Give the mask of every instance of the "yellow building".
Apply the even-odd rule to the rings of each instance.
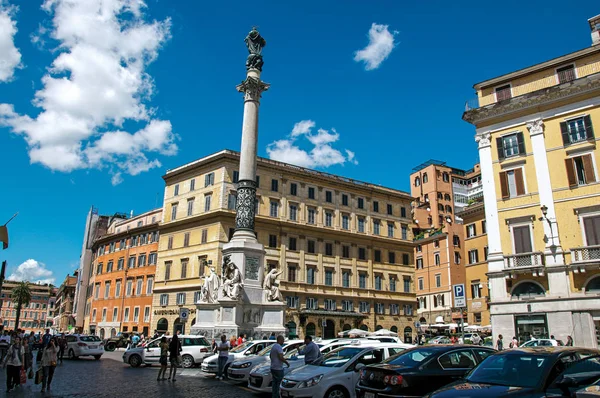
[[[490,325],[489,298],[488,280],[487,275],[488,270],[487,257],[488,252],[487,233],[487,227],[485,219],[485,208],[481,199],[470,204],[457,214],[463,221],[462,227],[464,228],[464,243],[462,249],[466,273],[466,282],[467,310],[468,312],[467,321],[469,325],[486,326]]]
[[[598,347],[597,332],[600,325],[600,211],[599,156],[594,131],[600,124],[600,15],[589,20],[594,44],[590,47],[476,84],[479,105],[469,104],[462,118],[476,126],[484,193],[489,252],[488,263],[491,321],[494,335],[517,336],[521,342],[531,337],[555,337],[563,340],[572,335],[576,346]]]
[[[258,239],[265,247],[267,267],[282,265],[281,290],[287,303],[286,324],[290,335],[311,335],[332,337],[342,330],[359,327],[373,331],[381,327],[399,331],[399,335],[410,341],[416,333],[414,326],[415,297],[413,249],[410,212],[412,197],[407,193],[266,159],[259,158],[257,169],[257,211],[255,227]],[[239,153],[225,150],[171,170],[163,177],[166,183],[159,245],[156,283],[154,289],[152,327],[160,331],[189,330],[195,321],[184,323],[179,320],[179,308],[189,308],[194,318],[202,277],[212,265],[220,275],[222,259],[221,249],[233,234]]]

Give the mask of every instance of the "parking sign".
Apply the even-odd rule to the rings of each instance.
[[[454,301],[454,306],[455,308],[459,308],[466,307],[465,286],[464,284],[455,284],[457,285],[453,285]]]

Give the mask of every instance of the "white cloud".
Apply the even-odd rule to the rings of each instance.
[[[303,120],[295,124],[289,136],[289,138],[275,141],[267,146],[267,153],[271,159],[310,168],[327,167],[334,165],[343,164],[348,161],[354,164],[359,164],[355,159],[355,153],[349,150],[344,150],[345,155],[339,150],[332,147],[332,145],[339,140],[339,135],[335,129],[331,129],[331,132],[322,128],[318,129],[316,134],[312,134],[312,129],[316,126],[315,122],[311,120]],[[303,135],[314,147],[309,151],[300,148],[296,142]]]
[[[357,62],[365,62],[365,70],[373,70],[378,68],[384,60],[386,60],[394,48],[396,44],[394,41],[394,37],[397,33],[395,30],[393,33],[388,30],[388,25],[382,25],[373,23],[368,33],[369,41],[368,45],[364,48],[355,52],[354,60]]]
[[[14,37],[17,31],[16,24],[14,17],[18,8],[9,5],[2,0],[0,0],[0,82],[9,82],[14,76],[14,70],[20,66],[21,60],[21,55],[19,51],[15,46],[14,41]]]
[[[28,281],[34,283],[49,283],[53,284],[55,280],[53,272],[47,269],[45,264],[32,259],[28,259],[17,267],[17,269],[6,279],[14,281]]]
[[[157,159],[148,159],[149,154],[172,155],[177,153],[176,136],[169,121],[155,118],[155,109],[148,106],[154,87],[153,81],[146,71],[147,66],[158,56],[158,52],[170,37],[171,20],[149,21],[144,15],[145,3],[139,0],[46,0],[41,7],[52,17],[51,29],[41,28],[31,41],[38,44],[48,35],[59,43],[57,54],[46,74],[42,79],[43,88],[36,92],[32,103],[42,110],[37,116],[19,115],[10,104],[0,104],[0,125],[9,126],[14,133],[23,135],[28,145],[31,162],[41,164],[53,170],[67,172],[77,169],[108,167],[113,175],[113,182],[122,181],[124,173],[134,175],[161,165]],[[122,127],[127,120],[140,125],[136,133],[124,132]]]

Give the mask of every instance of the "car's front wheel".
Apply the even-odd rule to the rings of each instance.
[[[110,352],[115,351],[116,347],[116,343],[107,343],[105,346],[105,350]]]
[[[192,356],[187,354],[182,356],[182,367],[185,368],[190,368],[194,366],[194,360]]]
[[[133,368],[138,367],[141,365],[142,361],[141,357],[138,355],[131,355],[128,362],[129,362],[130,366],[135,367]]]
[[[325,397],[326,398],[348,398],[348,395],[349,396],[347,392],[343,387],[339,386],[334,386],[326,392]]]

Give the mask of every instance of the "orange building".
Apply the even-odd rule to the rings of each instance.
[[[423,324],[446,323],[457,323],[462,318],[466,323],[467,319],[466,309],[453,308],[452,284],[466,284],[465,262],[466,258],[464,249],[465,231],[462,219],[456,215],[469,205],[483,196],[479,166],[467,171],[450,167],[440,161],[430,160],[413,169],[411,176],[411,195],[417,199],[413,206],[413,219],[417,227],[414,232],[415,240],[415,275],[419,322]]]
[[[152,295],[157,258],[158,240],[158,225],[162,217],[162,209],[157,209],[126,220],[116,219],[110,224],[106,233],[95,240],[92,247],[92,264],[87,292],[84,323],[84,333],[97,334],[102,338],[111,337],[120,332],[139,332],[147,335],[151,332],[150,327],[152,300]]]
[[[29,287],[31,291],[31,300],[28,306],[23,306],[21,310],[19,325],[15,325],[16,319],[16,308],[17,304],[11,300],[12,289],[20,283],[15,281],[5,280],[0,295],[0,330],[6,329],[11,330],[19,328],[27,332],[42,333],[46,327],[52,327],[52,317],[48,315],[48,306],[51,299],[53,299],[53,286],[49,284],[34,283],[30,283]]]

